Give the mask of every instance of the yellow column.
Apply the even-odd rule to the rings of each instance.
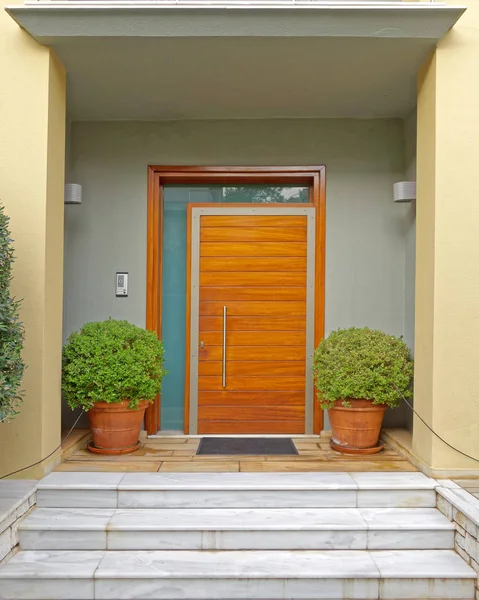
[[[61,398],[60,394],[63,254],[63,201],[65,134],[65,71],[51,50],[40,45],[21,29],[2,9],[0,13],[0,200],[9,216],[16,257],[13,274],[12,290],[15,297],[23,299],[21,313],[26,333],[24,358],[27,365],[23,385],[25,396],[20,415],[10,423],[0,424],[0,476],[38,461],[53,451],[60,444],[61,422]],[[20,474],[16,477],[40,477],[58,461],[59,452],[55,452],[49,459]]]
[[[435,53],[422,68],[419,75],[418,96],[417,216],[415,379],[415,408],[425,421],[442,437],[454,447],[479,460],[479,1],[469,0],[467,12],[440,43]],[[465,457],[448,447],[415,418],[413,434],[413,452],[435,470],[479,470],[479,463]]]

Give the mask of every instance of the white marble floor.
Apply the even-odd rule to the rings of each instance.
[[[298,550],[435,549],[452,549],[454,545],[454,525],[436,509],[429,508],[395,509],[360,509],[356,508],[330,509],[264,509],[260,508],[238,509],[134,509],[56,509],[40,508],[33,512],[20,526],[20,542],[23,549],[30,550],[107,550],[254,550],[294,549]]]
[[[18,535],[17,530],[20,519],[31,509],[35,502],[36,498],[35,492],[37,481],[27,480],[0,480],[0,563],[11,553],[18,543]]]
[[[38,484],[38,503],[40,507],[55,508],[200,508],[206,506],[210,508],[239,508],[258,507],[304,508],[407,507],[436,507],[435,481],[419,473],[319,473],[152,473],[110,473],[56,472],[51,474]]]
[[[435,508],[437,483],[419,473],[106,473],[55,472],[38,483],[38,507],[20,524],[20,552],[0,567],[0,600],[292,600],[474,600],[476,574],[454,551],[454,525]]]
[[[424,598],[473,600],[474,594],[474,572],[452,551],[392,551],[374,552],[354,551],[296,552],[292,551],[208,552],[161,551],[143,552],[21,552],[0,570],[0,600],[93,599],[102,600],[151,598],[158,599],[188,598],[206,600],[215,599],[274,598],[375,600],[379,598],[401,600]]]
[[[0,481],[0,522],[13,510],[29,496],[33,493],[38,482],[35,480],[24,480],[4,479]]]

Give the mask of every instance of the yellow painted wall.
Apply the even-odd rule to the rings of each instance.
[[[430,61],[422,67],[419,77],[418,110],[418,155],[416,329],[415,353],[416,358],[415,406],[419,413],[434,430],[453,446],[479,459],[479,50],[479,1],[467,0],[468,9],[454,29],[442,40]],[[468,459],[449,448],[428,430],[416,418],[414,424],[413,451],[435,469],[479,469],[479,463]]]
[[[440,44],[433,58],[421,71],[418,101],[418,156],[416,345],[416,409],[433,428],[453,445],[479,458],[479,76],[479,0],[465,0],[469,10]],[[65,76],[63,68],[49,50],[40,46],[25,33],[1,9],[0,17],[0,199],[10,216],[17,257],[14,270],[13,293],[24,300],[21,314],[26,328],[25,359],[28,366],[24,379],[25,399],[20,416],[10,424],[0,424],[0,476],[42,459],[59,445],[60,437],[60,382],[64,152],[65,120]],[[416,419],[414,429],[414,451],[434,468],[477,468],[478,464],[462,457],[439,441]],[[19,475],[23,477],[40,477],[58,457],[57,452],[46,462]]]
[[[0,424],[0,476],[40,460],[55,449],[60,441],[60,377],[62,302],[64,148],[65,128],[65,71],[51,51],[41,46],[17,26],[4,11],[0,9],[0,200],[11,219],[11,228],[17,259],[14,266],[12,289],[14,296],[23,299],[21,315],[26,331],[24,355],[27,367],[24,379],[25,399],[19,416],[10,423]],[[58,457],[58,451],[48,461],[17,476],[22,477],[40,477]]]

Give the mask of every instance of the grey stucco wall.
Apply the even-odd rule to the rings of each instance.
[[[282,120],[147,122],[78,122],[71,125],[69,180],[83,184],[83,205],[65,207],[65,279],[64,338],[88,321],[111,317],[126,319],[141,326],[145,326],[146,286],[146,177],[148,164],[195,165],[285,165],[326,164],[327,172],[326,295],[326,333],[338,327],[367,326],[382,329],[396,335],[406,335],[405,307],[406,249],[405,221],[411,205],[394,204],[392,200],[392,184],[405,176],[404,124],[402,120],[331,120]],[[130,273],[129,298],[114,298],[114,272],[123,270]],[[392,414],[388,419],[387,425],[402,425]]]
[[[416,229],[416,200],[405,206],[405,213],[405,312],[404,335],[409,346],[413,349],[414,341],[415,297],[415,263]],[[404,122],[405,156],[405,180],[410,181],[416,181],[416,157],[417,115],[415,110]]]

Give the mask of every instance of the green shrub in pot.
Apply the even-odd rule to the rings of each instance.
[[[79,407],[87,411],[93,438],[88,448],[93,452],[104,454],[122,454],[135,451],[139,446],[139,435],[146,408],[160,392],[163,378],[165,374],[163,344],[154,332],[148,331],[127,322],[111,320],[88,323],[78,332],[71,335],[63,351],[62,387],[65,398],[72,409]]]
[[[364,418],[370,418],[374,404],[382,413],[378,417],[376,440],[371,444],[377,443],[385,407],[393,408],[398,406],[403,398],[409,399],[412,395],[411,385],[414,367],[410,351],[403,340],[378,330],[354,327],[346,329],[334,331],[320,343],[314,353],[313,372],[318,399],[323,409],[328,409],[334,436],[338,445],[360,448],[361,429],[358,425],[358,415],[362,410]],[[340,440],[341,435],[349,429],[358,429],[355,443]],[[337,419],[348,419],[345,409],[356,410],[358,414],[347,423],[337,423]],[[371,428],[371,424],[365,424],[364,431]],[[338,424],[336,436],[334,429]]]
[[[80,331],[72,334],[63,350],[63,368],[62,387],[65,398],[72,409],[80,407],[87,411],[93,407],[95,402],[118,403],[128,399],[130,408],[136,408],[140,400],[152,401],[161,389],[162,380],[166,372],[164,368],[164,345],[154,332],[143,329],[128,322],[110,319],[105,321],[87,323]]]

